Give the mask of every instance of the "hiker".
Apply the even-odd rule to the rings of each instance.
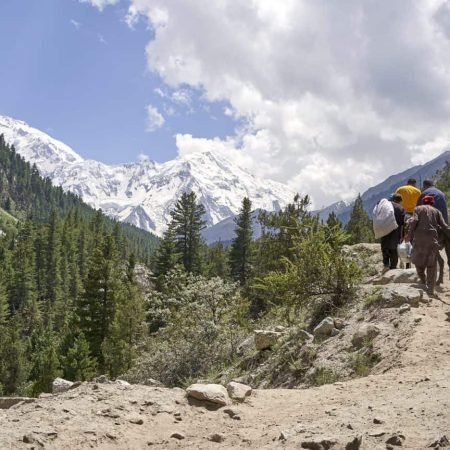
[[[434,295],[434,290],[436,282],[437,262],[438,255],[440,248],[440,233],[445,233],[446,237],[450,237],[450,228],[444,220],[441,212],[434,207],[434,198],[430,195],[422,197],[422,205],[417,206],[414,210],[413,215],[409,222],[409,230],[404,242],[412,242],[412,252],[411,259],[416,268],[417,273],[422,284],[425,284],[429,295]]]
[[[448,224],[448,213],[446,197],[442,191],[435,187],[434,183],[431,179],[427,179],[423,181],[422,188],[422,193],[418,200],[417,205],[421,205],[424,196],[431,195],[434,199],[434,207],[438,209],[441,213],[446,223]],[[447,256],[447,263],[450,267],[450,240],[442,233],[440,237]],[[437,285],[439,285],[443,282],[444,272],[444,261],[439,252],[438,254],[438,259],[439,273],[438,278]]]
[[[417,202],[417,205],[422,205],[424,197],[429,195],[434,198],[434,207],[438,209],[441,213],[446,223],[448,224],[448,212],[446,198],[445,194],[441,191],[435,187],[433,180],[425,179],[422,184],[423,188],[422,192]]]
[[[395,193],[402,195],[402,207],[404,208],[406,215],[406,219],[412,216],[414,209],[417,205],[417,201],[421,195],[421,191],[416,186],[416,179],[412,178],[409,178],[406,185],[401,186],[397,189]]]
[[[401,206],[402,200],[402,195],[395,193],[389,199],[394,209],[394,216],[397,224],[397,228],[381,238],[381,246],[383,261],[383,273],[391,269],[396,269],[397,267],[399,257],[398,256],[397,247],[400,243],[403,237],[403,227],[405,223],[405,209]]]

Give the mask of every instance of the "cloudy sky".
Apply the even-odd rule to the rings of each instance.
[[[2,0],[0,7],[0,53],[7,70],[0,72],[0,112],[21,118],[65,141],[83,156],[110,162],[134,160],[141,154],[160,161],[191,152],[209,149],[229,156],[258,175],[287,183],[298,192],[311,194],[317,208],[341,198],[348,200],[391,174],[430,159],[450,147],[450,3],[445,0],[343,0],[335,3],[328,0],[97,0]]]

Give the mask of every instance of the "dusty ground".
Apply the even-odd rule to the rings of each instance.
[[[405,436],[401,446],[391,448],[424,449],[445,435],[450,439],[450,286],[447,280],[438,299],[407,312],[409,323],[414,323],[414,331],[408,338],[400,340],[393,334],[398,343],[395,364],[388,364],[384,372],[364,378],[303,390],[256,390],[247,403],[230,407],[239,415],[239,420],[231,418],[223,409],[213,410],[188,403],[181,388],[173,390],[136,385],[122,386],[89,383],[65,393],[38,399],[34,403],[19,405],[7,410],[0,410],[0,449],[46,448],[51,449],[158,449],[191,448],[195,449],[238,448],[264,449],[269,448],[355,449],[350,444],[354,438],[362,438],[361,449],[387,449],[386,441],[396,433]],[[220,444],[208,440],[213,433],[221,433],[224,439]],[[184,439],[171,437],[174,433],[180,433]],[[339,443],[334,446],[328,445],[326,440]]]

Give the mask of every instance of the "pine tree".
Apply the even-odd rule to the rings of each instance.
[[[122,283],[122,277],[120,259],[114,238],[110,235],[106,235],[103,239],[98,238],[97,243],[90,260],[88,273],[84,288],[84,293],[80,299],[78,306],[78,314],[82,331],[84,332],[89,343],[92,353],[102,365],[103,361],[102,350],[102,344],[108,335],[110,326],[114,320],[117,298],[121,295]]]
[[[169,224],[169,225],[163,236],[155,258],[155,267],[154,274],[156,278],[158,278],[166,274],[171,270],[178,264],[180,263],[180,254],[177,246],[175,230],[173,224]]]
[[[234,222],[236,222],[235,237],[232,243],[230,251],[230,264],[231,274],[235,280],[239,281],[243,286],[249,278],[252,268],[252,245],[252,238],[253,234],[251,212],[251,201],[247,198],[244,197],[239,215]]]
[[[351,212],[350,218],[345,228],[346,232],[350,235],[349,244],[363,243],[369,243],[374,241],[374,236],[373,232],[372,223],[367,213],[364,209],[363,202],[360,194],[358,194]]]
[[[97,367],[95,360],[91,355],[88,342],[82,332],[75,338],[72,346],[67,350],[67,356],[63,358],[64,370],[65,377],[74,381],[89,381],[95,376]]]
[[[181,260],[187,272],[197,274],[201,272],[201,252],[202,246],[201,231],[206,224],[202,218],[205,213],[205,209],[203,205],[197,203],[197,199],[194,192],[183,193],[181,197],[177,202],[174,209],[171,213],[173,225],[176,237],[177,246],[181,256]]]
[[[205,274],[208,278],[219,277],[225,279],[229,277],[229,264],[228,255],[226,250],[223,244],[220,242],[210,246],[206,248],[206,261]]]

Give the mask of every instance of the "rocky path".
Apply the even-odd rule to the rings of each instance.
[[[0,449],[147,449],[167,449],[190,448],[195,449],[242,448],[259,449],[272,448],[289,449],[308,448],[316,450],[329,449],[406,449],[445,448],[450,435],[450,287],[447,281],[437,299],[409,311],[415,330],[407,340],[399,341],[400,352],[394,369],[364,378],[303,390],[256,390],[247,402],[230,408],[210,409],[200,404],[189,404],[182,389],[153,388],[139,385],[123,386],[88,383],[62,394],[42,398],[28,404],[20,404],[7,410],[0,410]]]

